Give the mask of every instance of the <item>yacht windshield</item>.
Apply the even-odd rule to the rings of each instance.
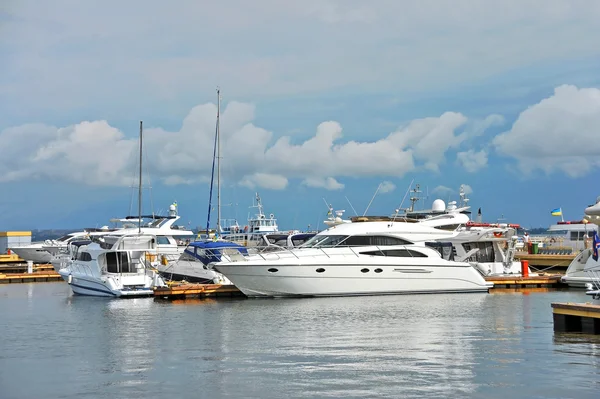
[[[339,244],[348,238],[348,236],[342,235],[316,235],[305,243],[300,246],[304,248],[311,247],[331,247],[335,246]]]

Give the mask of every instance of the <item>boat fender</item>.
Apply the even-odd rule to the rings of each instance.
[[[70,273],[68,276],[67,282],[69,283],[67,284],[71,284],[72,282],[73,277],[72,276]]]

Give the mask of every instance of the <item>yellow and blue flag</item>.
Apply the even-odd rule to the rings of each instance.
[[[556,208],[551,211],[551,215],[554,216],[562,216],[562,209],[560,208]]]

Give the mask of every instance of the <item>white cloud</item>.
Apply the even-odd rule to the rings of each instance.
[[[389,181],[383,181],[379,189],[379,193],[383,194],[386,193],[392,192],[394,191],[396,187],[395,184]]]
[[[275,190],[281,190],[286,188],[288,184],[288,179],[283,176],[279,175],[262,173],[256,173],[249,176],[245,176],[240,183],[242,185],[252,189],[258,186],[259,187]]]
[[[538,169],[548,174],[554,172],[562,172],[571,177],[583,176],[600,164],[600,96],[600,88],[579,88],[569,85],[564,85],[556,88],[553,95],[530,107],[521,113],[509,131],[499,135],[492,141],[498,153],[516,159],[518,168],[527,176],[531,176]]]
[[[64,128],[56,128],[40,125],[25,125],[0,132],[0,145],[4,148],[14,148],[10,156],[3,156],[0,162],[0,182],[10,181],[35,177],[74,181],[80,183],[94,185],[126,185],[131,183],[133,169],[129,168],[136,141],[126,139],[120,131],[112,127],[105,121],[84,122]],[[123,174],[128,168],[131,173]]]
[[[323,178],[309,177],[311,178],[304,179],[303,184],[309,187],[324,188],[328,190],[339,190],[345,188],[344,184],[340,183],[335,179],[331,177]]]
[[[254,125],[254,105],[230,101],[223,109],[221,121],[221,176],[223,181],[280,190],[288,186],[289,179],[299,179],[309,186],[337,190],[345,186],[336,180],[342,177],[388,176],[400,177],[416,168],[436,169],[444,162],[447,151],[460,146],[468,136],[458,132],[468,120],[460,113],[446,112],[440,116],[413,120],[385,137],[371,141],[344,141],[340,124],[332,120],[318,125],[315,135],[302,142],[296,143],[287,135],[273,141],[273,133]],[[28,124],[0,131],[0,145],[4,148],[13,148],[0,159],[0,182],[35,178],[74,182],[92,185],[130,185],[137,168],[138,138],[129,138],[122,132],[105,121],[86,121],[62,128]],[[170,185],[209,182],[214,144],[216,107],[213,103],[195,106],[183,120],[180,130],[174,132],[155,127],[144,128],[145,173]],[[389,181],[383,190],[393,189]],[[134,132],[138,129],[137,125],[130,128]]]
[[[505,122],[505,118],[501,115],[497,114],[490,114],[486,118],[477,120],[472,120],[467,129],[469,136],[479,136],[483,134],[487,130],[492,127],[502,126]]]
[[[457,153],[457,162],[462,165],[465,170],[472,173],[477,171],[483,168],[487,165],[488,159],[488,153],[484,150],[477,151],[471,150],[466,151]]]

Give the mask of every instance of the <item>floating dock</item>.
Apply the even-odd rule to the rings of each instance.
[[[513,276],[484,277],[487,282],[493,282],[495,286],[491,289],[501,289],[514,288],[518,289],[541,288],[561,288],[567,286],[561,282],[561,275],[544,275],[542,276],[531,276],[527,277]]]
[[[551,306],[553,310],[554,332],[578,332],[586,334],[600,334],[600,304],[582,303],[552,303]]]
[[[18,263],[24,261],[23,259],[19,258],[19,256],[15,254],[0,254],[0,264]]]
[[[553,267],[560,268],[567,268],[576,256],[578,254],[526,254],[518,253],[515,255],[515,259],[520,260],[524,260],[528,261],[530,266],[541,268],[539,267],[549,268]]]
[[[158,299],[165,299],[169,300],[174,299],[195,298],[218,297],[244,297],[244,295],[238,288],[233,285],[207,284],[181,284],[179,285],[173,285],[169,287],[159,288],[154,289],[154,297]]]
[[[41,282],[62,281],[62,277],[57,273],[53,270],[51,271],[41,271],[30,273],[12,273],[4,274],[0,273],[0,284],[17,283]]]
[[[13,264],[0,264],[0,274],[19,273],[26,273],[28,270],[28,265],[23,263],[17,263]],[[44,271],[54,271],[53,265],[49,264],[35,264],[31,267],[34,272],[39,271],[37,272]]]

